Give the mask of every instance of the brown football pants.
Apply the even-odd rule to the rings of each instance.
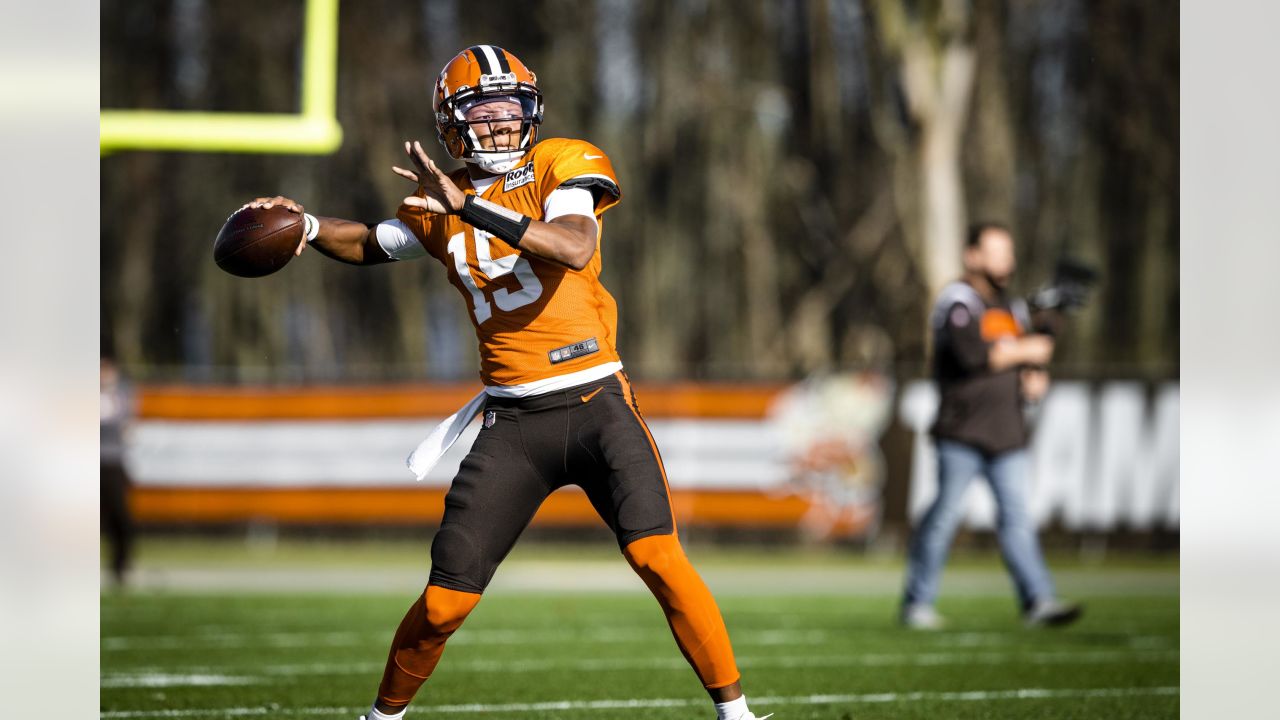
[[[476,605],[497,568],[548,494],[570,483],[582,487],[596,511],[615,533],[623,554],[662,606],[677,644],[705,687],[713,689],[731,685],[740,678],[724,622],[712,595],[689,562],[679,542],[664,469],[655,443],[639,412],[626,374],[620,374],[565,390],[521,399],[489,398],[482,414],[484,425],[446,495],[444,516],[431,548],[432,566],[429,585],[403,618],[393,641],[379,693],[381,703],[394,708],[406,705],[435,668],[447,640]]]

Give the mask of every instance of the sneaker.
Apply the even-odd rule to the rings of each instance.
[[[1035,602],[1024,614],[1024,623],[1029,627],[1056,627],[1068,625],[1079,619],[1083,613],[1083,606],[1077,603],[1068,603],[1055,599],[1048,599]]]
[[[910,629],[923,630],[938,630],[945,626],[945,621],[931,605],[919,604],[911,604],[903,607],[901,612],[900,619],[901,624]]]

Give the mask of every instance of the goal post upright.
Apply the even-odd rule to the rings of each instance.
[[[196,111],[100,110],[100,153],[104,155],[117,151],[140,150],[301,154],[329,154],[341,147],[342,130],[336,116],[338,21],[338,0],[306,0],[302,58],[301,112],[296,114],[202,112]]]

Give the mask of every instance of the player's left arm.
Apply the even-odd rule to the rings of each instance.
[[[548,222],[537,220],[464,192],[428,157],[419,142],[406,143],[406,151],[415,166],[415,171],[393,167],[395,173],[420,185],[423,195],[411,195],[403,200],[404,204],[434,213],[459,215],[465,222],[488,232],[520,250],[575,270],[581,270],[587,266],[596,251],[598,227],[594,217],[574,214],[559,216]]]

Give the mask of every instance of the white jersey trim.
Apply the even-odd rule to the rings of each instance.
[[[404,260],[416,258],[426,255],[426,251],[410,228],[401,220],[394,218],[378,224],[375,228],[375,237],[379,245],[388,256],[395,260]]]
[[[534,396],[565,389],[604,378],[619,372],[624,367],[620,361],[613,361],[575,372],[517,385],[485,386],[485,392],[493,397],[518,398]]]

